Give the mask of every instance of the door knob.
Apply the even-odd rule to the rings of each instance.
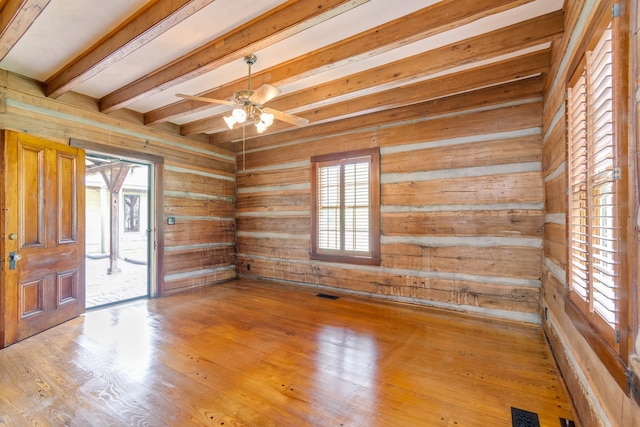
[[[12,233],[8,235],[8,239],[11,240],[15,240],[17,239],[17,235],[14,233]]]
[[[9,269],[11,270],[15,270],[16,268],[16,262],[22,259],[22,256],[19,254],[15,252],[10,252],[9,255]]]

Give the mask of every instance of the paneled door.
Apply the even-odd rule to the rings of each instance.
[[[79,315],[85,311],[84,215],[85,207],[84,174],[84,150],[9,131],[2,131],[3,148],[2,237],[2,279],[0,296],[2,300],[2,337],[1,348],[7,346]]]

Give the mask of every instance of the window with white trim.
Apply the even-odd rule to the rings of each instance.
[[[379,264],[379,150],[375,148],[313,157],[311,161],[312,171],[312,237],[311,258],[329,261],[365,264]]]

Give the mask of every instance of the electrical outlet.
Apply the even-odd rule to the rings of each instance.
[[[251,264],[247,264],[247,271],[250,271],[251,269]]]

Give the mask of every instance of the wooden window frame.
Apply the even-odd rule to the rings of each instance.
[[[631,343],[629,336],[630,318],[629,314],[631,309],[629,297],[631,289],[628,257],[629,253],[629,175],[631,171],[628,165],[628,135],[627,120],[629,108],[627,103],[628,93],[628,72],[625,62],[628,52],[627,8],[626,2],[621,1],[616,4],[620,7],[618,16],[613,15],[613,3],[607,2],[599,8],[599,17],[586,33],[584,51],[570,69],[567,88],[572,87],[586,67],[586,53],[592,51],[609,25],[612,25],[613,79],[613,159],[616,172],[619,176],[614,183],[614,198],[617,264],[616,285],[618,306],[616,305],[618,319],[613,341],[602,332],[606,329],[606,322],[592,312],[592,304],[589,300],[580,302],[578,297],[572,290],[572,211],[571,150],[567,143],[567,240],[568,244],[567,263],[567,283],[569,288],[565,298],[565,312],[621,388],[628,392],[629,387],[627,373]],[[569,106],[567,103],[567,142],[572,129],[569,125]],[[587,217],[594,214],[587,211]],[[588,194],[589,200],[594,195]]]
[[[368,265],[380,265],[380,156],[378,148],[372,148],[346,152],[315,156],[311,157],[311,244],[310,259],[321,261]],[[318,247],[319,233],[318,219],[319,213],[318,199],[319,193],[318,170],[322,165],[333,164],[347,164],[349,160],[369,157],[369,250],[366,254],[361,252],[354,252],[343,250],[323,250]],[[341,194],[345,187],[341,182]],[[341,211],[341,216],[344,209],[344,205]]]

